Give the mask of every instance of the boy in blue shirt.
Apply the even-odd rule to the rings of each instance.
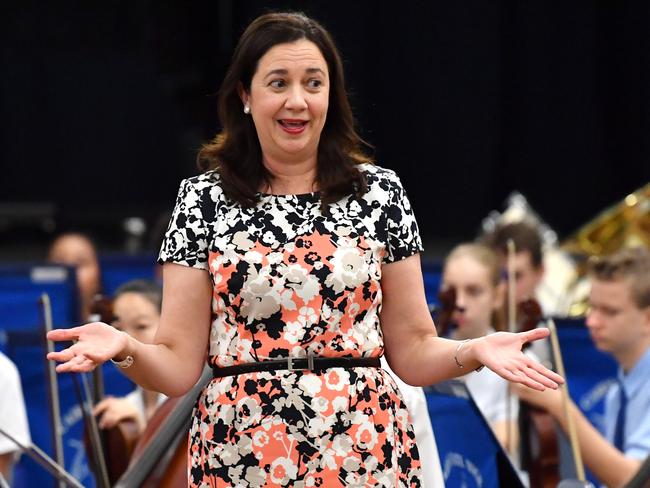
[[[571,401],[570,411],[575,421],[582,457],[589,468],[606,486],[622,486],[631,479],[650,452],[650,250],[639,248],[634,248],[591,262],[590,272],[592,280],[586,324],[596,348],[611,354],[619,364],[618,380],[608,391],[605,407],[605,432],[600,434]],[[521,398],[545,409],[557,420],[565,431],[567,427],[560,390],[539,392],[529,389],[515,388]]]

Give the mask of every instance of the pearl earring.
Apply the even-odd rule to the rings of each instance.
[[[245,114],[250,114],[251,108],[250,110],[250,105],[247,103],[246,103],[243,110]]]

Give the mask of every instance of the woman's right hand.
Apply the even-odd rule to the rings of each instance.
[[[107,324],[100,322],[94,322],[77,327],[66,329],[57,329],[50,331],[47,335],[47,339],[54,341],[73,341],[73,345],[59,352],[52,352],[47,355],[47,359],[62,363],[56,367],[56,372],[88,372],[107,361],[125,353],[128,346],[128,335]]]

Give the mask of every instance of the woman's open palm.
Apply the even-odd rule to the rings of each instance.
[[[498,332],[484,337],[475,346],[477,358],[484,365],[507,380],[525,385],[534,389],[542,391],[546,388],[556,388],[565,381],[562,377],[524,354],[521,349],[525,343],[544,338],[549,335],[549,329],[541,328],[525,332],[515,333]]]
[[[73,345],[59,352],[48,353],[47,358],[61,363],[56,368],[56,372],[87,372],[91,370],[114,357],[126,348],[128,339],[125,333],[119,331],[110,325],[100,322],[95,322],[72,328],[51,330],[47,335],[48,339],[54,341],[73,341]]]

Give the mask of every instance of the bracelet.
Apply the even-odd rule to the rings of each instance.
[[[127,355],[126,358],[120,361],[116,361],[113,359],[111,359],[111,362],[120,368],[123,369],[129,368],[134,363],[134,359],[132,355]]]
[[[471,340],[472,339],[465,339],[460,342],[456,348],[453,358],[458,368],[463,369],[464,369],[464,365],[460,362],[459,358],[460,352],[462,348],[465,344]],[[481,371],[484,367],[484,365],[481,365],[473,371],[477,372]]]
[[[112,358],[111,357],[111,362],[117,366],[122,369],[125,369],[131,367],[134,362],[134,359],[132,355],[127,355],[124,359],[120,361],[116,361]],[[125,331],[120,331],[121,334],[125,334],[127,337],[127,343],[129,335]]]
[[[456,348],[453,358],[458,368],[463,369],[464,365],[460,362],[458,357],[460,352],[462,348],[466,343],[470,341],[470,339],[465,339],[460,342]]]

